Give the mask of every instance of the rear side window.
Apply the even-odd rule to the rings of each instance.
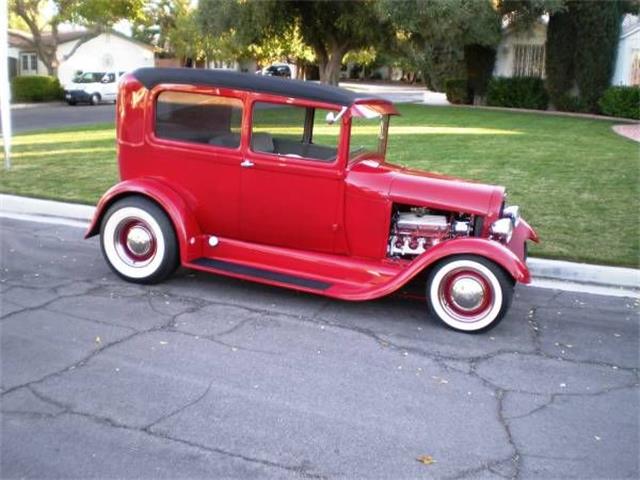
[[[231,148],[238,148],[240,144],[240,138],[242,114],[242,103],[241,99],[211,95],[172,91],[164,91],[159,94],[156,102],[156,112],[155,135],[160,138]]]

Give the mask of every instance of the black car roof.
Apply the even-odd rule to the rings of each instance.
[[[282,79],[277,77],[263,76],[233,71],[183,68],[139,68],[132,73],[149,90],[159,84],[176,84],[203,85],[257,92],[305,99],[346,106],[352,106],[357,100],[366,99],[382,100],[378,97],[350,91],[342,88],[297,80]]]

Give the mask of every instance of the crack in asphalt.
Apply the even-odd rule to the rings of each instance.
[[[2,411],[3,414],[24,415],[30,415],[40,417],[55,418],[65,415],[70,415],[85,418],[99,424],[113,428],[122,429],[139,432],[149,436],[181,444],[204,451],[217,454],[251,463],[259,464],[268,467],[288,471],[311,480],[326,480],[327,476],[313,472],[308,463],[304,462],[300,465],[289,465],[261,458],[253,457],[177,437],[151,429],[162,421],[173,416],[203,400],[209,392],[213,384],[212,381],[203,393],[181,407],[143,427],[136,427],[117,421],[112,418],[75,410],[68,405],[46,395],[29,385],[21,388],[27,389],[42,401],[50,404],[63,410],[54,414],[46,414],[39,412],[28,412]]]
[[[443,477],[443,480],[462,480],[468,477],[474,477],[484,472],[490,472],[502,478],[511,479],[512,477],[507,476],[495,469],[495,467],[506,463],[507,462],[512,462],[512,456],[505,459],[488,460],[480,466],[466,469],[454,475]]]
[[[511,459],[511,461],[514,467],[514,475],[510,478],[516,480],[520,477],[521,465],[521,459],[522,455],[513,435],[512,431],[504,412],[504,400],[505,390],[500,389],[496,392],[497,406],[497,417],[507,436],[508,442],[514,453]]]

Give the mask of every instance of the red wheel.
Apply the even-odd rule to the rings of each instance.
[[[513,291],[513,280],[496,264],[482,257],[468,256],[459,256],[446,259],[432,268],[427,281],[427,298],[430,312],[448,326],[459,331],[477,332],[493,328],[505,315],[510,305]]]

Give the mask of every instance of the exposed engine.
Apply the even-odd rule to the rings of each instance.
[[[394,214],[392,220],[388,249],[388,256],[414,256],[422,254],[431,247],[447,239],[463,236],[469,236],[472,232],[472,217],[467,216],[435,212],[419,207],[414,207],[407,210],[398,209]]]

